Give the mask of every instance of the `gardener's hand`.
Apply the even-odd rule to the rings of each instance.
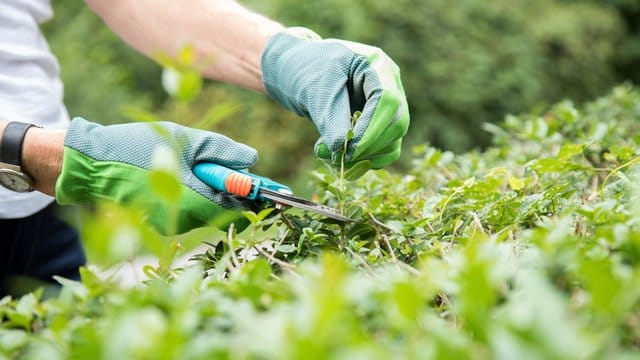
[[[353,128],[354,136],[350,143],[345,157],[347,166],[365,159],[371,160],[374,168],[380,168],[399,158],[402,138],[406,132],[409,122],[409,112],[397,65],[381,49],[357,43],[333,39],[321,40],[318,35],[307,29],[293,27],[270,38],[262,56],[262,71],[263,83],[267,93],[285,107],[301,115],[312,119],[322,136],[316,144],[315,151],[318,156],[331,159],[338,164],[349,130]],[[353,127],[351,122],[352,114],[360,110],[362,114]]]
[[[107,126],[102,126],[76,117],[72,122],[65,137],[62,169],[55,186],[55,197],[60,204],[70,204],[88,202],[105,199],[121,203],[137,202],[147,210],[150,222],[161,232],[172,231],[167,226],[170,216],[158,197],[151,194],[149,179],[154,154],[161,145],[178,153],[178,174],[181,185],[180,196],[176,202],[178,218],[175,231],[182,232],[204,224],[213,219],[233,214],[225,210],[244,208],[243,203],[239,199],[215,191],[197,179],[190,170],[196,163],[205,161],[217,163],[235,169],[244,169],[253,165],[257,159],[256,150],[218,134],[190,128],[167,122],[149,123],[137,123]]]

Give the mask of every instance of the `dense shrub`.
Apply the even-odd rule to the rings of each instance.
[[[622,86],[607,96],[577,109],[570,101],[560,102],[541,115],[507,116],[504,126],[487,125],[495,143],[485,151],[457,155],[427,147],[415,150],[412,169],[407,175],[378,170],[351,181],[357,174],[322,167],[314,173],[318,201],[341,209],[361,222],[339,225],[315,215],[295,211],[246,213],[252,225],[239,235],[232,228],[226,235],[206,228],[166,240],[148,232],[130,210],[105,205],[83,222],[84,241],[94,261],[107,262],[147,249],[160,255],[158,267],[146,267],[147,283],[127,290],[84,269],[82,283],[64,281],[61,295],[43,301],[35,294],[0,300],[0,354],[6,357],[45,358],[368,358],[524,358],[557,359],[633,357],[640,342],[640,172],[640,91]],[[187,269],[172,269],[171,262],[181,243],[197,242],[203,237],[211,248],[195,257]],[[124,243],[132,253],[121,254]]]

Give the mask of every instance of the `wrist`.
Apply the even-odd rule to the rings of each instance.
[[[55,184],[61,170],[64,145],[65,130],[54,130],[32,127],[26,133],[23,145],[22,154],[22,170],[32,178],[34,189],[52,196],[55,194]]]

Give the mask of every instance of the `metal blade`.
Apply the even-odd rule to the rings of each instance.
[[[260,195],[277,203],[283,204],[314,212],[322,215],[331,218],[344,222],[352,222],[356,220],[344,216],[336,209],[329,207],[310,201],[290,195],[270,190],[266,188],[259,189]]]

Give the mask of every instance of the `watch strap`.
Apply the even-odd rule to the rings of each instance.
[[[0,141],[0,162],[14,165],[21,166],[22,149],[25,136],[29,128],[36,126],[34,124],[18,122],[11,122],[6,125]]]

